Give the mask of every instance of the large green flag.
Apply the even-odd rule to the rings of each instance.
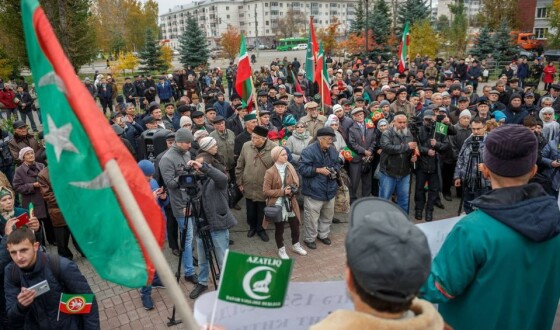
[[[65,55],[44,12],[36,0],[21,0],[21,6],[27,53],[41,106],[51,184],[60,208],[70,229],[89,261],[102,278],[129,287],[140,287],[150,283],[154,273],[154,268],[146,250],[126,209],[124,195],[117,195],[116,190],[130,189],[127,206],[137,204],[160,246],[164,239],[164,219],[145,178],[131,154],[116,135],[92,97],[77,76]]]
[[[221,282],[219,286],[218,299],[226,301],[241,304],[266,308],[279,308],[283,306],[291,273],[293,261],[267,257],[256,256],[239,253],[228,250],[225,256]]]

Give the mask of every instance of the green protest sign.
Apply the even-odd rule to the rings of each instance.
[[[292,269],[293,261],[274,258],[249,255],[239,253],[228,250],[226,253],[223,271],[218,293],[218,298],[225,301],[252,306],[267,308],[279,308],[283,306]]]
[[[435,128],[437,133],[444,135],[447,135],[448,127],[447,125],[443,124],[444,123],[437,122]]]

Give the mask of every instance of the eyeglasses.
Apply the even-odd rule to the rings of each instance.
[[[301,125],[297,125],[297,126],[294,127],[296,128],[306,128],[306,127]]]

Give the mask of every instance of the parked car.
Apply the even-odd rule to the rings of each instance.
[[[307,48],[307,44],[299,44],[295,46],[291,49],[294,50],[306,50]]]
[[[526,50],[520,47],[517,47],[517,54],[519,58],[525,58],[529,60],[534,60],[535,56],[535,55],[532,51]]]
[[[550,49],[545,51],[544,51],[543,55],[545,58],[547,62],[552,61],[559,61],[560,59],[560,49]]]

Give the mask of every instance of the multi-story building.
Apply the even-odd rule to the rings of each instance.
[[[464,4],[468,21],[473,20],[480,11],[481,7],[481,0],[464,0]],[[457,2],[454,0],[439,0],[437,6],[437,17],[443,16],[447,16],[447,17],[451,22],[453,19],[453,15],[450,10],[448,6],[451,4],[455,4]]]
[[[530,31],[534,32],[537,39],[546,39],[546,35],[550,27],[550,24],[548,19],[549,13],[549,7],[552,1],[553,0],[519,0],[518,3],[519,8],[518,13],[518,21],[520,25],[520,30],[525,31]]]
[[[227,29],[228,25],[235,27],[245,35],[249,44],[259,43],[269,46],[274,46],[276,40],[281,38],[281,20],[285,20],[288,15],[303,17],[301,28],[294,37],[307,34],[309,16],[313,16],[315,29],[327,27],[336,17],[340,23],[337,33],[345,34],[355,16],[355,7],[360,0],[335,1],[329,0],[303,0],[295,1],[279,0],[275,1],[261,0],[203,0],[184,5],[176,6],[167,13],[160,16],[160,26],[163,38],[168,40],[172,48],[177,49],[179,36],[185,31],[187,15],[192,15],[197,21],[201,29],[206,35],[209,45],[213,46],[219,38]]]

